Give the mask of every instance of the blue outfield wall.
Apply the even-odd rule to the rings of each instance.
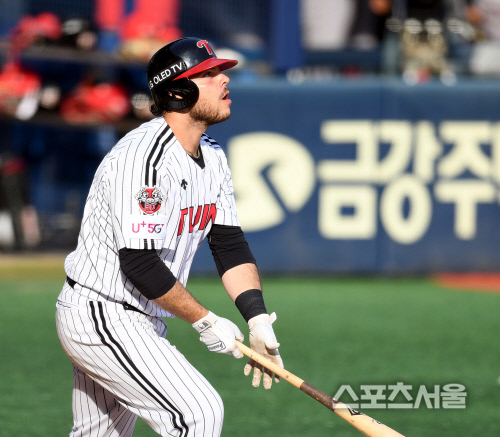
[[[232,116],[227,122],[210,127],[208,133],[225,148],[232,170],[240,219],[261,271],[268,273],[368,273],[399,274],[447,271],[496,271],[500,269],[500,84],[496,82],[464,82],[448,87],[436,82],[412,88],[398,81],[360,80],[293,84],[273,81],[248,84],[231,81]],[[207,244],[203,245],[194,262],[193,273],[215,272]]]

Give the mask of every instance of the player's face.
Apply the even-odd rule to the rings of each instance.
[[[199,96],[198,100],[191,110],[190,114],[193,120],[205,123],[211,125],[227,120],[231,113],[230,109],[231,101],[229,98],[229,89],[226,87],[230,79],[220,71],[219,67],[214,67],[189,78],[199,87]]]

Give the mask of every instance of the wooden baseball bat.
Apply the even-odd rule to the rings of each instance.
[[[251,349],[238,340],[238,348],[248,357],[287,381],[321,403],[334,412],[365,435],[369,437],[404,437],[403,435],[374,419],[360,412],[337,400],[309,384],[300,378],[277,365]]]

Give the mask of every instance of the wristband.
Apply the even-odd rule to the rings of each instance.
[[[262,291],[257,289],[250,289],[240,294],[235,300],[235,304],[245,320],[247,322],[252,318],[261,314],[267,314],[267,311],[264,302]]]

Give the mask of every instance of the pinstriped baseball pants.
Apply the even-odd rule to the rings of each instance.
[[[73,413],[74,425],[69,437],[131,437],[137,416],[141,418],[161,436],[192,437],[220,437],[224,412],[222,400],[210,383],[193,367],[179,351],[164,338],[167,328],[165,322],[160,318],[146,316],[137,312],[125,310],[122,305],[108,302],[87,301],[83,306],[58,307],[56,311],[56,322],[59,339],[64,350],[73,363],[74,372],[73,399]]]

